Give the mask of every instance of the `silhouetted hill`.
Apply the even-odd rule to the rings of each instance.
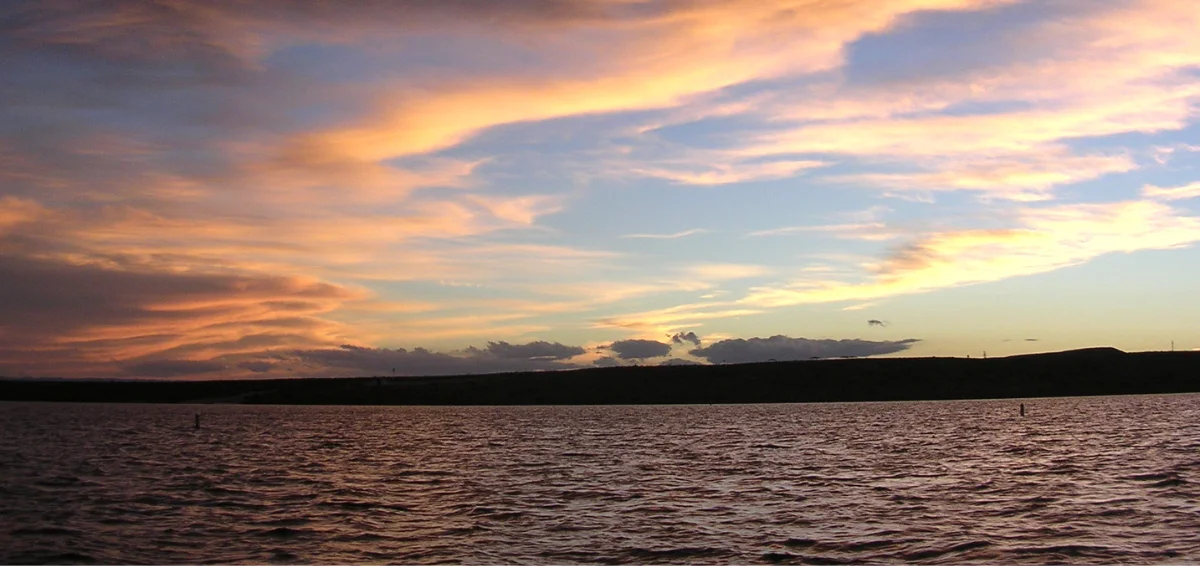
[[[283,404],[486,404],[657,404],[922,400],[1200,392],[1200,352],[1160,352],[1126,353],[1110,348],[1090,349],[986,359],[937,358],[846,359],[697,366],[649,366],[594,368],[560,372],[536,372],[438,377],[382,378],[378,377],[223,381],[143,381],[139,382],[27,380],[0,380],[0,400],[131,402],[231,402]]]

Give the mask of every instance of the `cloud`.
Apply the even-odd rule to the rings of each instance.
[[[701,339],[693,332],[690,331],[685,333],[677,333],[671,336],[671,340],[672,344],[682,344],[688,341],[698,347],[701,345]]]
[[[501,340],[500,342],[489,342],[486,349],[487,353],[506,359],[549,360],[561,360],[584,354],[586,350],[577,346],[567,346],[556,342],[538,341],[522,344],[510,344]]]
[[[1183,186],[1166,188],[1149,185],[1144,186],[1142,190],[1142,195],[1147,198],[1154,199],[1171,200],[1181,200],[1200,197],[1200,180]]]
[[[889,228],[886,224],[878,222],[868,223],[851,223],[828,225],[815,225],[797,226],[755,231],[748,233],[747,236],[753,237],[824,233],[840,238],[874,241],[890,240],[900,236],[897,232]]]
[[[763,266],[754,265],[723,263],[704,263],[687,266],[684,271],[691,277],[706,281],[722,281],[757,277],[771,273],[771,269]]]
[[[316,352],[344,342],[375,344],[545,336],[573,314],[651,338],[791,304],[874,299],[1049,271],[1111,253],[1185,246],[1196,241],[1196,219],[1166,205],[1198,194],[1194,186],[1142,188],[1145,202],[1063,205],[1052,201],[1062,186],[1101,179],[1118,184],[1146,152],[1125,147],[1153,134],[1175,164],[1191,146],[1158,140],[1196,122],[1199,15],[1190,1],[1067,2],[1033,14],[995,0],[616,2],[593,0],[295,3],[283,1],[28,0],[0,6],[0,104],[8,110],[0,134],[0,267],[11,270],[0,283],[0,359],[75,374],[90,368],[117,372],[146,363],[219,359],[228,371],[283,371],[278,362],[237,359],[266,348]],[[715,283],[782,273],[784,268],[726,263],[745,259],[714,236],[692,267],[662,261],[631,281],[629,274],[656,258],[577,246],[592,197],[581,178],[695,185],[687,199],[729,194],[731,183],[792,178],[797,189],[856,196],[859,186],[909,199],[965,190],[1002,209],[982,227],[914,227],[869,215],[825,225],[760,230],[753,235],[822,236],[821,245],[867,247],[863,242],[903,243],[879,257],[751,289],[743,300],[671,305],[668,292],[701,291],[716,299]],[[867,50],[915,31],[928,37],[936,57],[885,43],[886,72],[871,68]],[[980,33],[930,34],[924,25],[948,17]],[[679,239],[704,232],[694,228],[670,234],[635,233],[626,239]],[[701,215],[732,201],[716,199],[683,205]],[[369,294],[359,284],[388,296],[360,309]],[[76,294],[86,299],[73,314],[62,306]],[[37,289],[20,282],[35,264]],[[571,195],[545,194],[548,187],[570,186]],[[451,365],[476,356],[458,350]],[[439,280],[463,286],[429,290]]]
[[[665,334],[670,335],[690,327],[697,326],[701,321],[728,318],[734,318],[763,313],[763,309],[742,306],[731,308],[736,302],[704,302],[706,303],[683,304],[667,308],[603,317],[595,320],[595,326],[602,328],[618,328],[634,330],[650,335]]]
[[[191,376],[219,372],[227,368],[226,364],[210,361],[188,360],[175,360],[168,359],[138,363],[127,366],[126,371],[130,376],[169,378]]]
[[[852,63],[845,68],[852,78],[813,79],[757,104],[753,114],[762,117],[762,126],[727,144],[731,152],[744,158],[819,155],[822,159],[869,164],[892,171],[836,173],[824,178],[904,192],[977,190],[989,197],[1026,201],[1050,199],[1056,187],[1132,170],[1138,165],[1126,153],[1102,154],[1077,148],[1080,140],[1133,132],[1144,134],[1177,131],[1191,123],[1200,87],[1193,70],[1200,62],[1200,42],[1190,32],[1200,21],[1187,2],[1147,0],[1116,3],[1078,4],[1049,16],[1018,21],[1004,20],[1005,9],[976,12],[970,19],[982,33],[974,38],[956,36],[943,44],[936,32],[926,34],[912,57],[887,59],[888,71],[858,71]],[[891,41],[910,41],[904,29],[874,38],[884,43],[875,48],[887,51]],[[945,50],[934,58],[919,52],[930,48]],[[908,22],[920,31],[921,18],[914,15]]]
[[[393,88],[380,104],[376,114],[356,125],[317,131],[300,142],[305,154],[336,154],[371,161],[431,152],[456,145],[488,128],[506,124],[621,111],[672,108],[689,98],[748,81],[825,70],[839,65],[845,44],[865,34],[885,30],[905,14],[916,10],[965,9],[998,3],[994,0],[910,0],[864,10],[857,2],[836,2],[798,9],[786,2],[716,2],[693,5],[671,4],[627,12],[619,25],[598,28],[592,37],[571,34],[571,42],[558,41],[552,62],[558,64],[558,76],[539,76],[536,72],[510,77],[480,77],[419,89]],[[528,30],[499,27],[499,33],[528,33]]]
[[[596,367],[618,367],[622,365],[621,361],[615,358],[609,357],[602,357],[597,359],[592,363]]]
[[[254,373],[266,373],[276,368],[276,364],[268,361],[245,361],[237,364],[237,367],[247,370]]]
[[[698,362],[690,360],[679,358],[672,358],[661,362],[657,365],[662,366],[684,366],[703,365]]]
[[[1034,201],[1051,199],[1051,188],[1097,178],[1106,174],[1127,172],[1137,167],[1130,156],[1070,156],[1060,149],[1051,152],[1001,157],[994,156],[983,159],[946,160],[933,166],[934,172],[881,173],[842,175],[837,180],[904,190],[927,191],[944,191],[971,190],[988,192],[996,196],[1019,201]]]
[[[470,349],[451,353],[435,352],[422,348],[409,349],[401,348],[391,349],[343,345],[337,348],[314,349],[293,351],[283,355],[283,362],[299,372],[312,375],[390,375],[394,368],[395,375],[410,376],[476,374],[521,371],[542,371],[571,369],[579,366],[563,362],[557,357],[573,347],[535,342],[527,344],[517,344],[498,347],[493,350],[493,343],[486,349]],[[532,355],[552,350],[549,356]]]
[[[252,274],[174,272],[77,264],[0,255],[0,358],[31,373],[83,376],[117,372],[116,362],[136,373],[158,368],[177,376],[189,366],[150,366],[167,361],[206,359],[219,355],[281,347],[311,346],[336,341],[346,329],[321,316],[349,302],[365,298],[364,291],[305,278]]]
[[[620,236],[621,238],[636,239],[675,239],[707,232],[705,229],[690,229],[674,233],[666,234],[629,234]]]
[[[1016,218],[1017,226],[1012,228],[957,230],[926,234],[895,250],[881,261],[861,265],[869,279],[865,282],[818,280],[802,280],[785,287],[755,287],[739,303],[760,307],[848,301],[864,301],[1041,273],[1079,264],[1109,253],[1178,248],[1200,241],[1200,219],[1154,201],[1125,201],[1113,203],[1066,205],[1021,210]]]
[[[780,335],[767,338],[734,339],[722,340],[705,347],[691,350],[688,354],[705,359],[711,363],[747,363],[752,362],[805,360],[813,358],[846,357],[862,357],[895,353],[906,350],[920,340],[910,339],[895,341],[869,341],[857,339],[846,339],[842,340],[795,338]]]
[[[783,179],[793,177],[807,170],[830,165],[826,162],[809,160],[801,161],[779,161],[756,163],[742,161],[731,164],[696,163],[686,167],[667,168],[663,167],[647,168],[633,168],[632,172],[651,177],[666,179],[680,184],[710,186]]]
[[[615,352],[618,358],[625,360],[637,360],[665,356],[669,354],[671,350],[671,345],[653,340],[639,339],[617,340],[608,347]]]

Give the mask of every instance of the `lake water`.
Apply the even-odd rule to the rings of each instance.
[[[1018,417],[1018,401],[984,401],[700,406],[503,407],[306,407],[0,403],[0,562],[194,563],[199,562],[737,563],[980,562],[1200,562],[1200,395],[1026,399],[1027,417]],[[195,412],[203,412],[201,429],[192,426]]]

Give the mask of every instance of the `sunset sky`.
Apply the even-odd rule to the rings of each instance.
[[[1200,349],[1200,10],[1194,0],[502,0],[293,2],[281,0],[4,1],[0,24],[0,376],[197,378],[452,373],[624,364],[709,363],[837,356],[992,356],[1103,345],[1137,350]]]

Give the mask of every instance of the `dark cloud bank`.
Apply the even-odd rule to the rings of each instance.
[[[620,359],[629,360],[638,360],[665,356],[669,354],[671,350],[671,345],[652,340],[638,339],[614,341],[609,347]]]
[[[273,368],[308,375],[332,374],[339,375],[392,375],[392,371],[401,376],[473,374],[522,371],[541,371],[571,369],[579,366],[563,361],[585,353],[585,348],[540,340],[519,345],[501,341],[491,342],[484,348],[470,347],[462,351],[450,353],[436,352],[423,348],[376,348],[348,345],[332,348],[298,350],[276,355],[272,362]]]
[[[345,376],[388,375],[409,376],[473,374],[525,371],[546,371],[575,369],[586,366],[569,360],[586,352],[585,348],[553,342],[537,341],[523,344],[491,341],[486,348],[470,348],[452,353],[434,352],[423,348],[407,349],[374,348],[350,345],[333,348],[307,349],[267,354],[238,362],[167,360],[140,363],[128,368],[130,375],[164,377],[178,377],[211,373],[235,367],[259,374],[315,376]],[[900,352],[906,350],[919,340],[884,341],[850,340],[815,340],[779,336],[764,338],[722,340],[707,347],[693,349],[689,353],[710,363],[743,363],[837,357],[862,357]],[[651,340],[622,340],[607,347],[615,354],[592,361],[592,366],[603,367],[626,365],[648,359],[669,356],[671,345]],[[656,365],[693,365],[701,362],[675,357],[662,360]]]
[[[691,350],[689,354],[706,360],[711,363],[741,363],[758,362],[774,360],[779,361],[802,360],[814,358],[843,357],[862,357],[895,353],[906,350],[920,340],[912,339],[896,341],[872,341],[857,339],[845,339],[841,340],[796,338],[780,335],[767,338],[733,339],[719,341],[706,347]]]

